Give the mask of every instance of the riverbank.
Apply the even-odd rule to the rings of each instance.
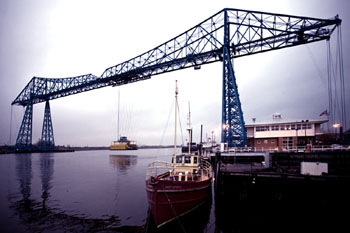
[[[33,146],[32,149],[28,150],[17,150],[14,146],[2,145],[4,146],[0,146],[0,154],[21,153],[31,153],[52,152],[68,152],[81,151],[102,150],[109,150],[109,146],[89,146],[81,147],[61,146],[55,146],[55,149],[51,150],[43,150],[36,146]],[[142,145],[137,148],[142,149],[158,149],[169,148],[173,148],[173,146],[171,145],[158,146],[156,145]],[[179,147],[181,146],[176,146]]]

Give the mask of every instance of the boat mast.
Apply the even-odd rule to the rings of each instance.
[[[188,149],[188,153],[191,154],[191,150],[192,136],[191,121],[190,116],[191,118],[190,106],[190,102],[188,102],[189,109],[188,118],[188,124],[189,140]]]
[[[176,143],[177,127],[177,99],[178,91],[177,80],[174,81],[176,81],[175,96],[175,127],[174,142],[174,156],[173,160],[175,163],[176,159],[175,161],[176,157]]]

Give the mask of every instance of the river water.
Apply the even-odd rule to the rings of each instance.
[[[156,229],[149,213],[144,182],[147,164],[155,160],[162,160],[170,162],[173,149],[140,149],[136,151],[80,151],[68,153],[48,153],[14,154],[0,155],[0,232],[157,232],[215,232],[215,224],[214,203],[211,199],[195,211],[161,229]]]
[[[144,181],[147,165],[154,160],[162,160],[170,162],[173,149],[142,149],[135,151],[82,151],[63,153],[0,154],[0,232],[126,232],[130,233],[135,232],[234,232],[301,232],[306,230],[310,232],[342,232],[338,229],[348,229],[348,211],[350,207],[348,183],[339,181],[327,183],[311,182],[307,179],[303,182],[284,179],[276,180],[235,177],[228,177],[225,186],[214,191],[214,183],[212,187],[212,195],[201,207],[159,229],[154,226],[152,217],[149,213]]]

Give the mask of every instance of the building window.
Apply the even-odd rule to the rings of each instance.
[[[268,140],[266,140],[268,139],[264,140],[264,144],[268,144]]]
[[[257,144],[261,144],[261,140],[257,140]]]
[[[269,131],[269,129],[270,131],[269,126],[257,126],[256,128],[256,132],[267,131]]]
[[[282,147],[285,149],[291,149],[293,146],[293,138],[291,137],[283,137],[283,143]]]
[[[291,125],[281,125],[280,128],[280,130],[291,130]]]
[[[275,126],[271,126],[271,131],[278,131],[279,130],[279,126],[277,125],[273,125]]]
[[[273,139],[271,139],[271,144],[274,144],[275,142],[275,140]]]

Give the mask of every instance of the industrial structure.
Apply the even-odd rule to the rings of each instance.
[[[222,116],[222,126],[221,141],[228,143],[229,147],[246,145],[247,139],[244,120],[234,72],[231,59],[245,56],[285,48],[323,40],[329,39],[334,30],[342,23],[338,16],[331,19],[321,19],[280,14],[226,8],[176,37],[142,54],[124,62],[106,69],[100,77],[90,74],[66,78],[49,78],[33,77],[12,103],[12,105],[20,105],[26,108],[16,142],[17,150],[29,150],[32,145],[32,127],[33,105],[42,102],[46,102],[41,142],[44,149],[54,148],[54,138],[49,101],[54,99],[109,86],[117,86],[148,79],[156,75],[192,67],[199,69],[203,65],[219,61],[223,63]]]

